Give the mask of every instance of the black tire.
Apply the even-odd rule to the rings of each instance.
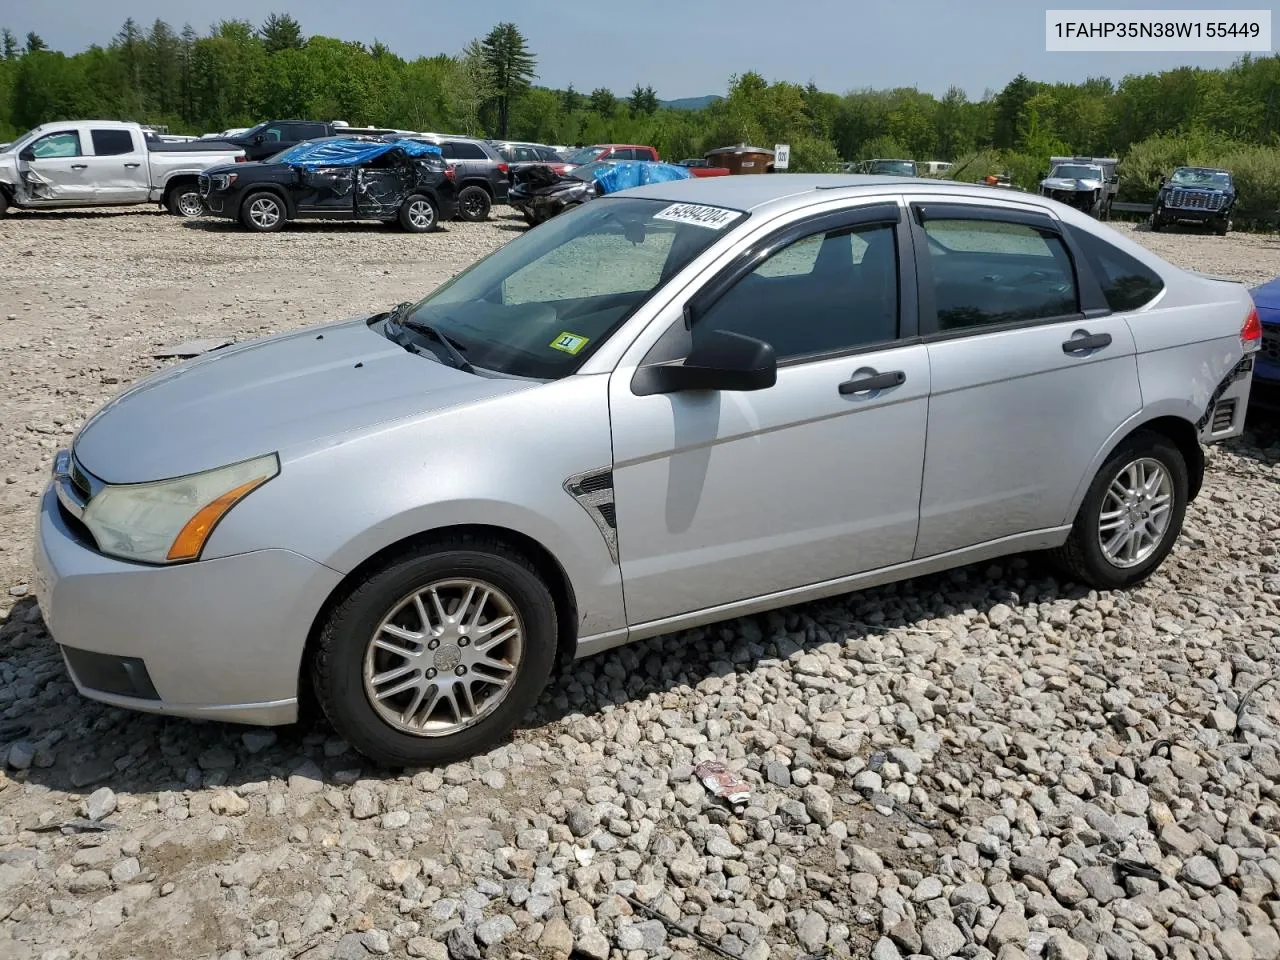
[[[204,211],[197,184],[194,182],[175,186],[168,190],[165,199],[165,206],[170,214],[183,218],[190,219],[202,216]]]
[[[1153,214],[1150,221],[1150,228],[1152,232],[1159,232],[1165,225],[1163,220],[1157,216]]]
[[[250,194],[243,199],[240,212],[240,221],[245,228],[255,232],[276,232],[283,228],[287,218],[287,210],[283,200],[275,193],[268,191],[259,191]],[[264,211],[273,205],[275,212],[274,220],[267,217],[265,213],[259,216],[258,211]]]
[[[530,211],[526,210],[521,212],[522,217],[526,223],[531,228],[538,225],[541,221],[535,214]]]
[[[11,201],[7,193],[2,189],[0,189],[0,219],[7,217]]]
[[[482,187],[475,185],[464,186],[458,195],[458,215],[460,219],[470,222],[481,222],[488,218],[492,205],[492,200],[488,192]]]
[[[1065,572],[1084,584],[1100,589],[1123,589],[1143,582],[1158,568],[1173,547],[1180,533],[1188,500],[1188,471],[1184,457],[1175,444],[1163,435],[1141,431],[1124,440],[1105,462],[1091,484],[1078,513],[1066,544],[1054,552],[1054,559]],[[1143,460],[1155,461],[1164,467],[1169,481],[1170,503],[1168,523],[1153,551],[1139,562],[1129,566],[1118,565],[1105,555],[1101,542],[1100,526],[1103,507],[1112,483],[1126,466]]]
[[[1230,232],[1232,225],[1231,217],[1225,217],[1215,222],[1214,227],[1215,233],[1219,236],[1225,236]]]
[[[530,561],[501,541],[463,535],[394,558],[367,576],[331,613],[318,638],[310,670],[317,698],[329,721],[350,744],[374,762],[391,767],[433,766],[465,759],[502,741],[533,706],[549,677],[557,653],[557,617],[552,595]],[[417,591],[450,578],[472,578],[493,586],[510,600],[524,638],[518,667],[504,697],[469,726],[444,736],[422,736],[397,729],[374,708],[364,686],[365,657],[380,623]],[[453,658],[465,643],[437,647]],[[463,669],[454,658],[441,671]],[[433,657],[422,662],[429,667],[440,666]]]
[[[434,231],[438,228],[439,216],[438,208],[430,198],[424,195],[412,195],[402,205],[398,215],[399,226],[406,232],[415,233],[425,233]]]

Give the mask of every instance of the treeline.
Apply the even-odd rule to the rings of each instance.
[[[700,111],[662,109],[653,88],[639,85],[624,97],[602,88],[586,91],[550,89],[536,85],[537,60],[514,24],[501,24],[460,51],[406,60],[385,47],[304,34],[301,24],[286,14],[272,14],[261,26],[239,20],[220,21],[202,35],[188,25],[178,32],[161,20],[144,29],[130,19],[110,42],[70,56],[50,50],[34,33],[21,42],[7,30],[0,34],[0,141],[44,121],[82,117],[122,118],[167,125],[173,133],[205,133],[273,118],[343,119],[351,123],[489,135],[555,143],[638,142],[654,144],[665,157],[680,159],[736,142],[792,144],[793,170],[827,170],[840,162],[880,156],[955,161],[963,179],[1006,170],[1020,186],[1035,187],[1051,154],[1084,154],[1144,158],[1129,177],[1122,166],[1122,191],[1141,200],[1154,190],[1154,167],[1173,162],[1241,161],[1260,185],[1275,173],[1274,189],[1261,191],[1280,202],[1280,167],[1273,162],[1280,139],[1280,56],[1244,57],[1225,70],[1181,68],[1161,73],[1048,85],[1018,75],[1001,90],[973,100],[955,86],[940,98],[911,88],[833,93],[748,72],[731,78],[724,98]]]

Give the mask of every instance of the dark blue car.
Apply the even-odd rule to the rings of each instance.
[[[1261,349],[1255,360],[1254,385],[1251,394],[1257,404],[1280,409],[1280,276],[1265,284],[1258,286],[1251,291],[1263,331]]]

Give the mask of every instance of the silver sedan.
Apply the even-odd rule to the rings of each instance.
[[[1111,229],[1048,199],[917,179],[794,175],[677,181],[605,197],[520,236],[415,304],[245,343],[169,369],[129,389],[94,415],[57,459],[39,514],[35,551],[39,603],[81,693],[124,708],[269,725],[294,721],[301,691],[308,684],[339,732],[371,758],[390,765],[426,765],[463,757],[503,739],[537,699],[556,662],[666,632],[1022,551],[1053,550],[1069,577],[1099,588],[1124,588],[1148,578],[1169,552],[1204,473],[1203,445],[1240,435],[1260,328],[1244,287],[1176,269]]]

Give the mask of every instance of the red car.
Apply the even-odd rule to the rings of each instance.
[[[626,160],[661,161],[660,155],[653,146],[626,144],[598,144],[577,149],[565,157],[566,170],[599,160]]]

